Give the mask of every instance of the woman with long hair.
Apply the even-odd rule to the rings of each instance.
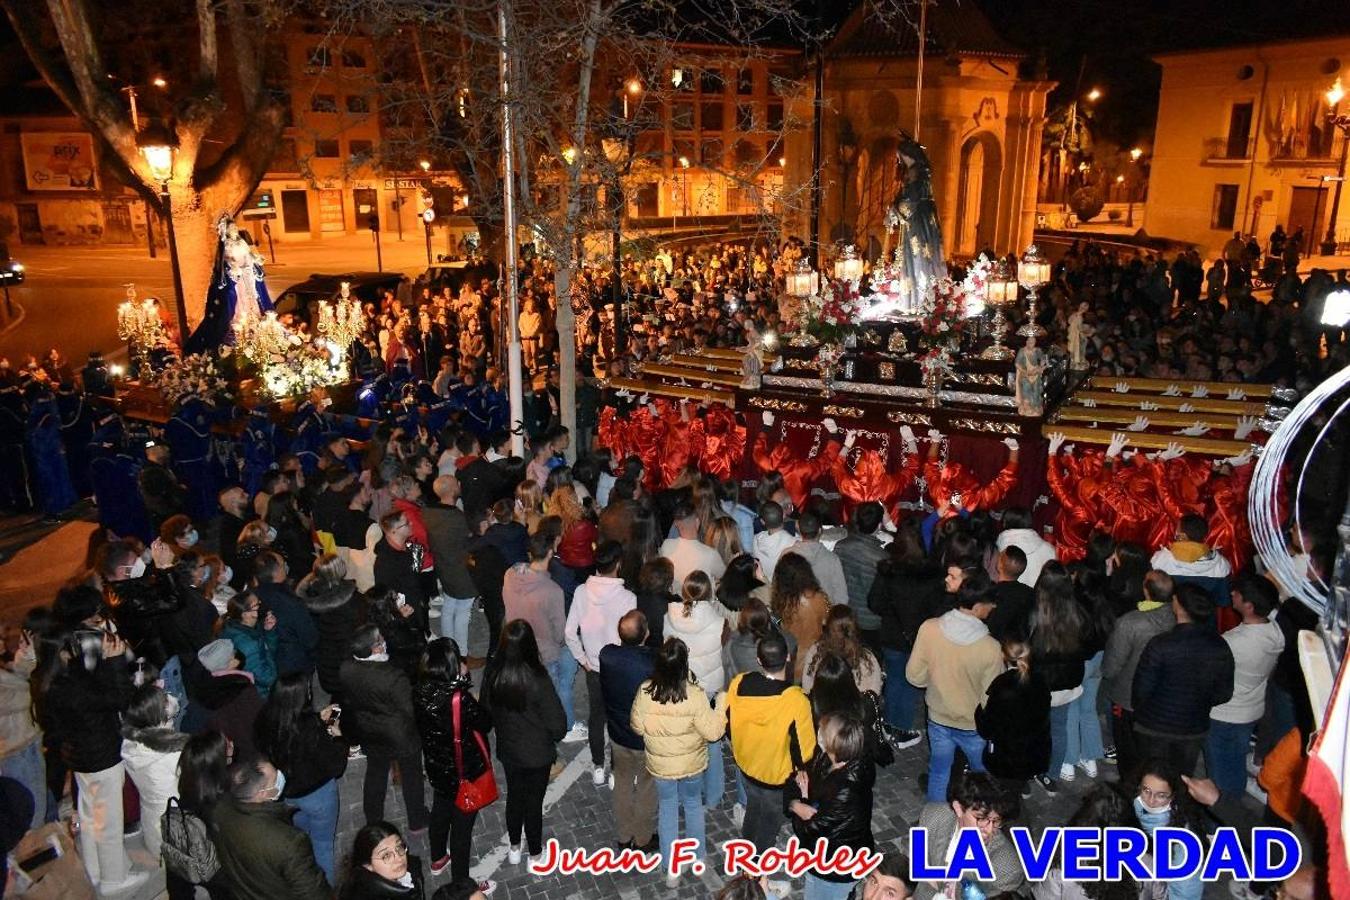
[[[1087,648],[1083,637],[1089,623],[1075,595],[1073,580],[1064,565],[1052,560],[1044,564],[1035,589],[1035,601],[1030,624],[1030,641],[1033,668],[1042,673],[1051,692],[1051,724],[1052,752],[1047,771],[1037,776],[1037,780],[1048,793],[1055,794],[1058,788],[1055,778],[1070,782],[1074,777],[1074,762],[1079,751],[1077,733],[1070,733],[1068,726],[1070,703],[1081,695]]]
[[[721,604],[714,598],[712,580],[703,570],[695,570],[686,577],[682,588],[680,602],[670,602],[664,616],[663,635],[678,638],[686,645],[689,669],[710,700],[714,700],[725,690],[726,682],[722,652],[722,637],[727,625]],[[707,807],[716,807],[720,802],[724,789],[723,747],[720,741],[714,741],[709,746],[704,788]]]
[[[504,626],[497,651],[484,677],[480,698],[498,733],[496,752],[505,772],[506,822],[509,841],[509,860],[513,865],[522,862],[521,835],[523,828],[530,857],[543,853],[542,806],[551,768],[557,758],[556,744],[567,734],[566,716],[557,693],[540,658],[536,638],[528,622],[517,618]]]
[[[1108,585],[1108,593],[1114,615],[1118,618],[1136,609],[1138,604],[1145,599],[1143,586],[1144,578],[1152,568],[1148,552],[1142,545],[1127,542],[1117,545],[1113,556]]]
[[[1036,900],[1165,900],[1169,895],[1167,883],[1156,881],[1137,882],[1127,870],[1116,880],[1095,879],[1091,880],[1069,880],[1064,877],[1064,870],[1061,864],[1052,867],[1044,880],[1031,883],[1031,895]],[[1092,829],[1095,834],[1105,828],[1131,828],[1136,826],[1137,821],[1129,800],[1122,795],[1117,785],[1103,783],[1091,791],[1067,823],[1069,827]]]
[[[379,629],[385,640],[391,662],[411,678],[426,644],[425,634],[417,623],[412,606],[394,589],[377,590],[368,596],[368,617]]]
[[[912,517],[902,521],[888,550],[889,556],[878,564],[877,575],[868,598],[869,608],[881,616],[880,638],[886,675],[883,689],[884,725],[896,746],[907,747],[918,743],[923,737],[914,727],[921,692],[907,681],[905,671],[920,624],[941,611],[943,604],[943,574],[941,569],[929,559],[924,549],[920,523]]]
[[[348,761],[347,746],[342,740],[338,713],[333,705],[314,711],[308,674],[293,673],[279,678],[256,720],[254,726],[256,746],[286,778],[281,798],[297,811],[291,823],[309,835],[316,861],[332,884],[335,876],[335,843],[340,807],[340,783]]]
[[[636,592],[640,572],[643,565],[648,561],[660,556],[660,546],[663,540],[655,514],[647,503],[639,502],[634,507],[632,520],[626,540],[622,541],[624,551],[620,569],[620,574],[628,588]]]
[[[685,834],[698,842],[696,853],[700,860],[706,857],[706,837],[704,804],[705,786],[704,774],[710,764],[708,745],[721,739],[726,731],[726,703],[725,694],[714,707],[689,670],[689,649],[680,638],[668,637],[656,654],[652,676],[640,686],[631,713],[631,728],[644,739],[646,767],[658,786],[658,833],[665,866],[669,866],[672,843],[680,836],[679,811],[684,808]],[[668,875],[667,884],[672,887],[678,885],[678,875]]]
[[[429,843],[432,877],[439,876],[448,866],[453,880],[469,877],[471,842],[477,811],[464,812],[454,803],[461,779],[476,780],[492,767],[485,740],[492,727],[492,717],[474,698],[467,665],[456,642],[443,636],[429,643],[420,660],[413,698],[414,714],[422,741],[424,762],[433,797],[429,827]],[[489,895],[496,886],[491,882],[483,882],[479,889]],[[461,755],[463,766],[462,772],[458,763]]]
[[[364,825],[356,834],[339,896],[340,900],[384,900],[388,898],[405,898],[409,900],[425,900],[424,879],[421,860],[410,852],[404,837],[394,825],[384,821]]]
[[[177,700],[152,683],[137,688],[123,716],[121,755],[128,776],[135,785],[145,814],[142,818],[145,847],[156,859],[160,854],[162,834],[160,817],[169,798],[176,795],[177,770],[181,751],[189,736],[175,730],[173,720],[177,710]]]
[[[339,554],[327,553],[317,559],[311,572],[297,583],[295,592],[313,619],[319,634],[316,669],[320,685],[329,696],[340,703],[341,689],[339,673],[342,662],[346,659],[348,644],[361,616],[363,598],[357,597],[355,583],[347,578],[348,565]]]
[[[717,551],[724,564],[729,564],[731,560],[743,554],[745,550],[741,543],[739,528],[734,519],[726,515],[719,514],[714,516],[703,533],[703,543]]]
[[[987,741],[982,757],[986,769],[1009,789],[1029,797],[1028,780],[1048,770],[1051,749],[1050,722],[1050,691],[1040,673],[1033,668],[1030,646],[1024,640],[1014,639],[1003,642],[1003,651],[1006,668],[986,689],[984,701],[975,710],[977,732]]]
[[[213,605],[218,615],[225,615],[228,601],[236,592],[230,584],[234,572],[219,555],[206,555],[202,561],[207,570],[207,577],[202,587],[203,597]]]
[[[647,617],[649,632],[646,644],[654,649],[660,647],[664,640],[664,624],[668,608],[673,603],[679,603],[681,599],[673,593],[674,567],[669,559],[658,556],[643,563],[639,573],[636,594],[637,601],[636,608]]]
[[[559,516],[563,526],[562,536],[557,546],[557,557],[560,563],[568,567],[579,582],[583,582],[593,573],[595,564],[595,549],[599,539],[597,526],[591,513],[583,506],[571,484],[559,486],[545,501],[544,507],[547,514]]]
[[[1185,828],[1203,842],[1206,831],[1204,818],[1198,806],[1192,799],[1179,771],[1166,760],[1153,759],[1141,764],[1133,781],[1133,799],[1132,804],[1135,822],[1129,823],[1143,829],[1152,839],[1158,829],[1164,827]],[[1204,892],[1204,884],[1198,872],[1189,879],[1167,882],[1168,900],[1199,900]],[[1178,844],[1172,844],[1178,852],[1183,852]]]
[[[543,489],[535,479],[528,478],[516,485],[514,499],[513,516],[515,521],[525,526],[530,533],[534,533],[540,520],[544,515],[544,498]]]
[[[830,604],[829,598],[824,594],[807,560],[801,555],[788,551],[779,558],[773,574],[771,611],[785,630],[791,632],[799,648],[809,647],[819,639]],[[794,657],[793,680],[800,683],[803,671],[804,656]]]
[[[838,713],[853,716],[862,720],[867,716],[866,702],[853,676],[850,665],[844,657],[832,652],[826,652],[817,658],[817,676],[809,693],[811,701],[813,717],[818,725],[827,714]]]
[[[1066,762],[1080,767],[1090,779],[1098,775],[1098,761],[1105,757],[1101,722],[1097,714],[1097,700],[1102,678],[1104,650],[1115,623],[1108,594],[1109,577],[1085,568],[1079,572],[1076,581],[1076,597],[1084,615],[1085,627],[1082,635],[1085,655],[1083,686],[1082,694],[1070,702],[1068,723],[1069,749]]]
[[[882,689],[882,677],[880,665],[870,650],[863,645],[855,614],[848,605],[835,605],[829,609],[820,638],[816,643],[807,648],[803,661],[802,688],[810,694],[818,661],[826,654],[834,654],[842,658],[852,672],[860,692],[871,691],[879,696]]]
[[[250,675],[260,696],[266,700],[277,677],[275,658],[279,638],[275,630],[277,622],[275,617],[270,611],[261,619],[261,602],[256,594],[250,592],[236,595],[228,602],[226,616],[219,621],[218,636],[230,640],[236,650],[244,655],[243,669]]]
[[[717,586],[717,597],[722,606],[731,613],[738,613],[752,594],[756,594],[766,584],[759,576],[758,564],[752,553],[743,552],[727,561],[727,568]],[[735,620],[729,617],[733,624]]]
[[[216,803],[228,794],[230,783],[228,769],[230,758],[228,741],[219,731],[208,731],[186,739],[178,757],[176,792],[178,805],[187,813],[209,823]],[[166,870],[166,885],[170,900],[191,900],[195,895],[195,887],[191,882],[171,870]],[[204,886],[213,900],[229,900],[231,893],[224,872],[220,871]]]

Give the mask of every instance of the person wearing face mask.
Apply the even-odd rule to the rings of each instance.
[[[420,900],[425,897],[421,859],[410,853],[404,838],[396,827],[384,820],[364,826],[355,837],[348,870],[345,876],[339,896],[340,900],[380,900],[384,898],[406,898]]]
[[[286,784],[285,776],[266,759],[256,756],[237,757],[229,770],[230,792],[214,805],[211,815],[212,832],[221,869],[233,900],[331,900],[333,890],[316,860],[309,837],[291,824],[292,810],[281,800]]]
[[[166,546],[176,555],[196,546],[199,541],[199,533],[189,517],[183,514],[177,514],[165,519],[159,530],[159,537],[162,543]]]
[[[222,559],[232,568],[237,567],[237,548],[239,535],[250,518],[248,495],[242,487],[235,485],[223,489],[217,497],[221,512],[215,524],[215,544]]]
[[[1169,761],[1156,758],[1145,762],[1141,768],[1133,802],[1133,811],[1139,827],[1152,837],[1157,829],[1165,826],[1188,829],[1203,840],[1205,826],[1201,810],[1192,800],[1177,768]],[[1188,879],[1167,882],[1169,900],[1198,900],[1203,896],[1205,886],[1198,872]]]
[[[153,619],[165,660],[176,655],[183,659],[194,655],[213,638],[218,615],[216,608],[206,597],[207,582],[213,576],[204,555],[194,548],[179,553],[168,575],[180,604],[176,611]]]
[[[920,811],[918,827],[926,829],[927,865],[944,869],[961,829],[970,828],[979,830],[994,876],[993,881],[979,881],[978,888],[989,897],[1020,890],[1024,882],[1024,872],[1016,850],[1003,830],[1003,822],[1014,817],[1019,809],[1016,798],[1004,790],[993,777],[985,773],[968,772],[953,785],[950,802],[929,802]],[[945,882],[919,882],[914,892],[915,900],[931,900],[946,890]],[[958,887],[957,896],[962,894]]]
[[[142,819],[146,849],[158,860],[162,840],[160,814],[169,798],[177,795],[177,772],[180,754],[189,736],[176,731],[172,723],[177,711],[177,700],[155,684],[146,684],[136,689],[123,717],[121,755],[128,776],[137,788],[145,814]]]

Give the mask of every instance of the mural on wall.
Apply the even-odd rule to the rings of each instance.
[[[20,135],[27,187],[28,191],[98,191],[97,167],[91,134],[78,132],[29,132]]]

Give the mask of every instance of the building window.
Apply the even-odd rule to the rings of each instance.
[[[335,139],[319,139],[315,141],[315,147],[314,156],[317,158],[338,158],[340,154],[339,142]]]
[[[700,92],[706,95],[722,95],[725,90],[725,83],[722,74],[717,70],[703,70],[700,74]]]
[[[681,164],[681,159],[689,160],[690,166],[696,165],[698,161],[695,142],[686,140],[677,140],[672,143],[673,151],[672,157],[673,166],[677,173],[686,167]]]
[[[367,65],[365,57],[359,52],[352,50],[344,50],[341,55],[342,65],[347,68],[360,69],[364,69]]]
[[[671,126],[675,131],[692,131],[694,127],[694,108],[691,102],[676,102],[672,105]]]
[[[1239,192],[1239,184],[1216,184],[1214,194],[1213,207],[1210,227],[1215,230],[1230,230],[1234,228]]]
[[[742,69],[738,71],[737,80],[737,93],[740,95],[749,95],[754,93],[754,81],[753,70],[749,69]]]
[[[704,139],[701,144],[700,163],[706,168],[715,170],[722,168],[723,160],[724,146],[722,141],[718,139]]]
[[[724,110],[723,103],[719,100],[706,101],[701,104],[701,128],[705,131],[722,131],[724,127]]]
[[[766,127],[770,130],[778,130],[782,128],[784,121],[784,105],[780,102],[770,102],[767,106]]]
[[[316,113],[337,113],[337,101],[335,95],[327,94],[314,94],[311,98],[311,110]]]
[[[346,108],[348,113],[369,113],[369,104],[368,100],[365,96],[357,95],[348,95],[345,99]]]
[[[326,68],[330,66],[331,62],[331,57],[328,48],[323,46],[319,46],[314,48],[309,52],[308,59],[309,66],[315,68]]]
[[[753,168],[758,166],[763,160],[761,149],[754,142],[741,140],[735,146],[735,161],[738,167],[745,168]]]
[[[741,103],[737,105],[737,121],[736,126],[738,131],[743,133],[755,131],[755,121],[754,108],[753,104],[745,103]]]
[[[1226,159],[1247,159],[1251,157],[1250,148],[1254,104],[1250,101],[1234,103],[1231,108],[1226,150]]]
[[[771,95],[780,97],[785,96],[793,83],[792,74],[789,69],[775,68],[768,73],[768,90]]]
[[[349,157],[352,161],[358,163],[370,160],[374,154],[374,146],[372,141],[368,140],[350,140],[348,143]]]

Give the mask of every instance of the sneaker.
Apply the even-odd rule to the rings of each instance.
[[[597,786],[604,786],[607,782],[607,777],[604,766],[602,765],[593,767],[593,784]]]
[[[148,883],[151,873],[147,871],[129,872],[126,878],[118,882],[100,883],[98,887],[99,896],[130,894],[137,892]]]
[[[890,732],[890,736],[892,745],[896,750],[902,750],[919,744],[923,739],[922,733],[916,730],[897,730]]]
[[[1072,782],[1076,777],[1075,767],[1072,764],[1066,763],[1061,766],[1059,776],[1059,780],[1067,782]]]
[[[1099,772],[1096,760],[1083,760],[1078,763],[1086,776],[1091,779],[1097,779]]]
[[[497,888],[497,883],[492,880],[478,881],[478,890],[485,896],[491,896]]]
[[[349,760],[363,759],[365,755],[360,745],[354,745],[349,748]]]
[[[1109,765],[1117,765],[1117,750],[1115,746],[1112,747],[1106,748],[1104,752],[1102,762]]]
[[[738,830],[742,828],[746,811],[744,805],[737,803],[733,805],[732,814],[733,822]]]
[[[1044,774],[1035,775],[1035,779],[1049,795],[1054,796],[1058,793],[1058,787],[1055,780]]]
[[[521,847],[518,845],[513,845],[509,847],[508,856],[508,862],[512,865],[517,865],[521,863],[522,857]]]
[[[573,743],[587,740],[589,735],[588,726],[584,723],[577,721],[562,739],[564,743]]]
[[[786,881],[765,881],[763,885],[765,892],[781,900],[791,893],[792,886],[790,882]]]
[[[615,778],[613,772],[611,771],[608,776],[607,781],[608,788],[613,792],[615,785]]]
[[[451,862],[451,857],[447,854],[432,863],[430,867],[431,875],[438,876],[447,869]]]
[[[673,889],[678,887],[680,879],[680,875],[677,873],[673,873],[666,876],[665,882],[667,887]]]

